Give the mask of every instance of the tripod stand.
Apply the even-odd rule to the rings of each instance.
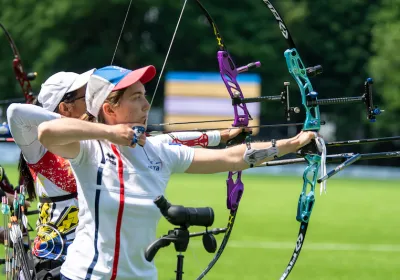
[[[223,233],[228,229],[224,228],[217,228],[196,233],[189,233],[188,228],[183,226],[168,231],[168,234],[163,236],[152,243],[148,247],[145,252],[145,257],[148,262],[152,261],[160,248],[166,247],[173,243],[176,251],[178,253],[177,258],[177,264],[175,272],[176,274],[176,280],[181,280],[184,273],[183,270],[184,256],[182,253],[186,251],[189,243],[190,238],[199,236],[203,236],[203,245],[206,250],[211,253],[215,252],[217,245],[214,236],[220,233]]]
[[[213,224],[214,218],[214,214],[212,208],[207,207],[201,208],[195,208],[172,205],[161,195],[154,200],[154,202],[160,210],[164,217],[172,224],[178,227],[168,231],[168,234],[161,237],[148,246],[145,252],[145,259],[150,263],[161,248],[166,247],[173,243],[177,253],[176,280],[182,280],[183,273],[183,267],[184,257],[182,253],[186,251],[191,237],[202,236],[204,249],[208,252],[213,253],[216,251],[217,245],[214,235],[226,232],[227,228],[216,228],[208,231],[207,228]],[[189,233],[188,228],[192,225],[202,226],[206,227],[205,231],[197,233]]]

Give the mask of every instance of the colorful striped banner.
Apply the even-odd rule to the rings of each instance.
[[[164,122],[206,121],[208,120],[229,119],[233,119],[233,107],[228,93],[219,73],[191,72],[169,72],[166,76],[164,107]],[[245,97],[259,97],[261,94],[261,80],[259,75],[246,73],[238,76],[238,82]],[[168,126],[168,130],[180,130],[198,128],[198,129],[209,128],[231,127],[232,123],[231,121],[223,122],[198,124],[176,125]],[[252,103],[247,105],[249,112],[253,119],[249,125],[254,126],[259,125],[260,107],[260,103]],[[259,130],[254,128],[253,134],[257,134]]]

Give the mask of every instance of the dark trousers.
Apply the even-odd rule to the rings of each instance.
[[[73,280],[69,278],[68,278],[61,274],[61,280]]]

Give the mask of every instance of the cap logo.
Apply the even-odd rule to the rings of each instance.
[[[130,70],[117,66],[112,66],[113,69],[118,70],[122,73],[129,71],[130,71]]]

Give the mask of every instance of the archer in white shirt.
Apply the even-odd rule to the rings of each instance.
[[[99,121],[95,123],[72,119],[58,119],[42,123],[39,127],[39,140],[50,151],[70,160],[72,168],[77,180],[80,223],[77,228],[75,241],[69,248],[67,257],[61,271],[64,278],[71,279],[157,279],[157,271],[153,262],[149,263],[144,258],[144,251],[147,245],[155,239],[156,227],[160,217],[159,209],[153,204],[153,200],[164,192],[171,174],[184,172],[202,174],[243,170],[250,166],[244,159],[246,144],[219,150],[197,149],[176,145],[169,145],[142,135],[138,142],[139,146],[132,142],[134,137],[133,126],[145,126],[150,106],[145,97],[144,85],[155,76],[155,69],[152,65],[133,71],[114,66],[108,66],[95,71],[89,81],[86,94],[87,118]],[[302,132],[295,137],[277,141],[278,157],[296,151],[315,138],[314,132]],[[265,149],[272,146],[270,142],[251,143],[253,149]],[[273,159],[273,158],[259,158],[259,163]]]

